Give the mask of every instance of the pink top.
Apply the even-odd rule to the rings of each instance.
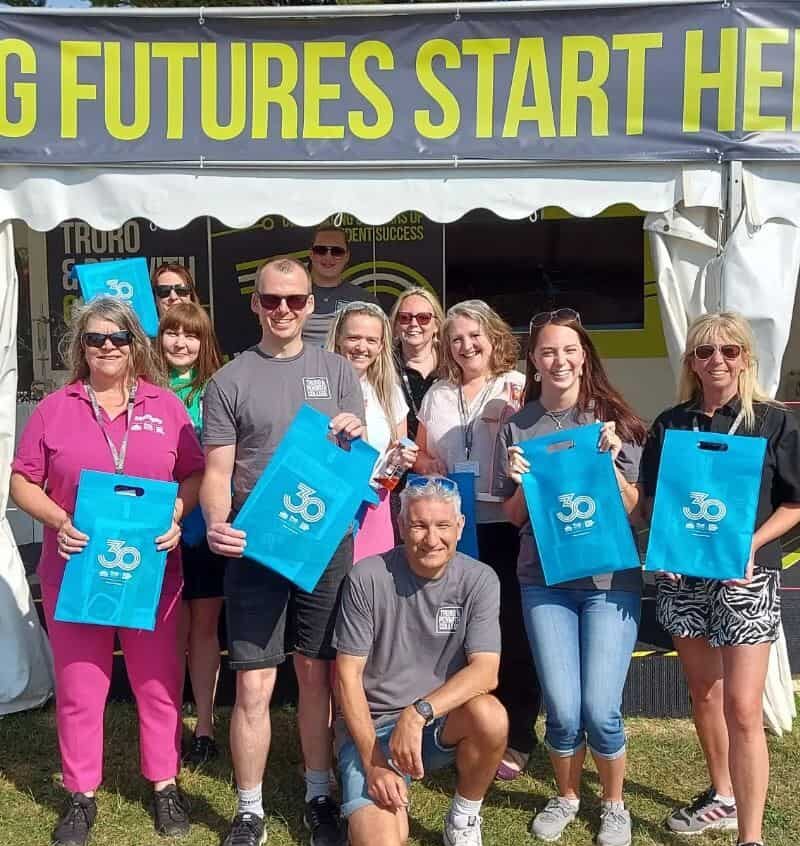
[[[83,468],[113,473],[115,469],[109,446],[97,421],[83,384],[75,381],[44,398],[37,406],[23,431],[11,469],[43,488],[50,498],[71,515],[74,510],[80,473]],[[124,474],[158,480],[179,482],[204,469],[204,456],[185,407],[174,393],[139,378],[124,468]],[[38,573],[43,581],[60,582],[66,561],[58,555],[55,530],[45,527]],[[119,450],[127,424],[127,410],[123,410],[112,422],[101,408],[108,433]],[[180,574],[180,550],[178,546],[167,557],[167,573]]]

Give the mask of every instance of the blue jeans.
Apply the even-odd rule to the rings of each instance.
[[[614,760],[625,752],[625,740],[621,710],[622,694],[632,654],[637,638],[640,613],[640,595],[624,591],[578,590],[521,585],[525,625],[541,686],[546,712],[545,744],[555,755],[572,756],[587,743],[595,756]]]
[[[338,752],[338,765],[341,787],[341,813],[346,818],[362,808],[374,804],[367,792],[366,777],[361,759],[353,740],[347,735]],[[441,742],[439,736],[447,717],[441,717],[423,729],[422,746],[422,754],[423,766],[426,774],[453,765],[456,757],[456,747],[445,747]],[[390,722],[376,729],[376,738],[385,757],[390,758],[389,743],[396,722]],[[411,779],[406,776],[406,783],[410,784]]]

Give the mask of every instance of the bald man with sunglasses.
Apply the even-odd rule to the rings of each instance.
[[[332,225],[323,225],[315,230],[309,257],[309,263],[314,301],[314,310],[304,325],[303,338],[310,345],[324,347],[328,331],[337,312],[344,306],[353,301],[365,301],[379,306],[377,299],[367,286],[361,287],[341,278],[350,259],[349,241],[345,229]]]
[[[211,551],[226,557],[225,593],[230,667],[237,672],[236,699],[231,719],[230,742],[239,799],[238,811],[223,846],[259,846],[267,840],[261,790],[270,742],[269,705],[279,666],[292,651],[299,689],[298,724],[305,765],[306,788],[305,823],[310,831],[312,846],[340,846],[342,834],[338,806],[330,795],[332,736],[330,726],[330,663],[334,656],[331,640],[340,585],[353,562],[353,538],[350,532],[341,541],[314,590],[309,594],[247,557],[246,535],[231,525],[275,451],[299,408],[305,403],[331,417],[330,431],[341,440],[363,436],[364,405],[359,380],[348,360],[303,342],[302,328],[315,307],[309,276],[304,264],[285,258],[268,262],[258,272],[250,305],[262,328],[261,341],[224,366],[209,381],[204,398],[203,439],[206,451],[206,471],[200,495]]]

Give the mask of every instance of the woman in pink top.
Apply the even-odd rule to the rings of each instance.
[[[12,468],[11,493],[19,507],[44,524],[44,538],[38,572],[55,665],[57,725],[65,788],[71,793],[67,808],[53,833],[54,846],[84,846],[97,812],[94,796],[102,778],[104,708],[110,684],[115,632],[119,637],[139,714],[142,775],[154,783],[154,821],[158,832],[169,837],[187,833],[189,825],[186,801],[174,782],[179,769],[180,699],[180,669],[176,645],[182,587],[179,520],[196,505],[204,458],[184,405],[172,392],[155,384],[161,380],[147,341],[131,308],[119,300],[103,297],[92,301],[77,314],[71,330],[68,359],[72,374],[69,383],[40,402],[24,430]],[[153,540],[158,549],[169,551],[154,631],[54,621],[54,612],[66,561],[85,547],[89,538],[71,523],[82,468],[180,483],[171,529]]]

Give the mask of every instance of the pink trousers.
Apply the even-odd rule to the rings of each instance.
[[[362,523],[354,539],[354,564],[367,557],[384,553],[394,547],[394,532],[391,520],[390,496],[385,489],[380,492],[380,503],[374,507],[368,507]]]
[[[139,721],[141,773],[152,782],[172,779],[179,772],[181,719],[180,696],[181,673],[177,644],[182,582],[169,572],[165,578],[154,631],[60,622],[53,619],[60,584],[42,582],[43,605],[54,659],[57,726],[65,789],[71,792],[94,791],[102,782],[104,710],[110,686],[115,634],[119,637],[132,690],[136,699]]]

